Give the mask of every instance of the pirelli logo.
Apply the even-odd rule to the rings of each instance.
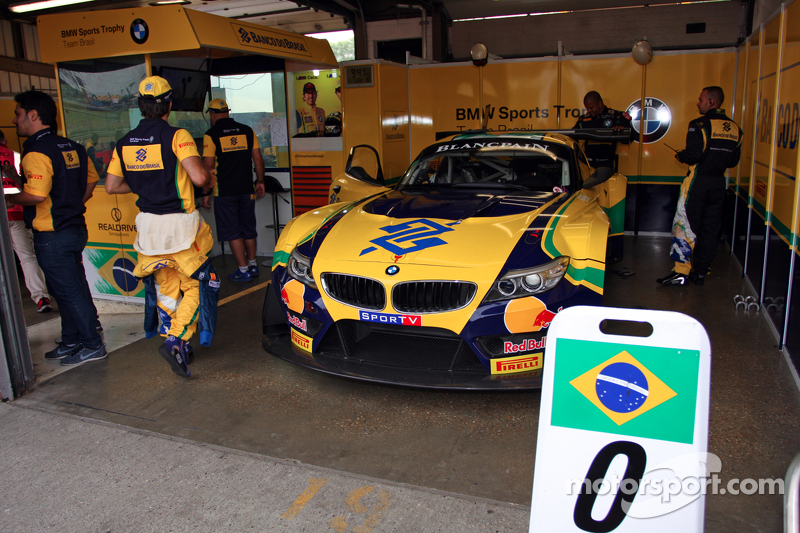
[[[161,145],[154,144],[141,146],[131,145],[122,147],[122,159],[125,164],[125,169],[129,171],[143,171],[160,170],[164,168],[161,152]]]
[[[520,356],[496,359],[491,360],[491,374],[496,375],[531,371],[542,367],[542,353],[537,353]]]
[[[312,339],[300,333],[293,328],[289,328],[291,329],[291,340],[293,345],[297,347],[301,350],[307,352],[311,352]]]
[[[220,145],[223,152],[230,152],[234,151],[247,150],[247,139],[245,135],[233,135],[235,136],[221,137],[220,140]]]
[[[74,169],[79,167],[80,163],[76,149],[69,151],[61,152],[64,159],[67,169]]]

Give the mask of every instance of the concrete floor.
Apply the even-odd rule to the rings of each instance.
[[[113,352],[106,361],[85,364],[43,382],[13,405],[105,421],[132,428],[284,460],[290,460],[376,479],[524,506],[530,505],[540,395],[539,391],[476,393],[409,390],[350,381],[317,373],[271,358],[260,347],[260,311],[266,287],[255,288],[268,279],[264,268],[260,282],[233,287],[225,277],[220,299],[232,298],[220,308],[213,347],[196,347],[191,381],[175,376],[156,351],[161,339],[138,340]],[[693,316],[706,326],[712,345],[712,391],[709,450],[722,458],[722,483],[732,478],[783,478],[791,460],[800,449],[800,393],[762,313],[734,309],[733,295],[750,293],[734,260],[722,249],[704,286],[660,287],[653,280],[669,272],[668,237],[626,237],[626,258],[610,267],[605,277],[606,306],[673,310]],[[776,531],[782,528],[782,495],[708,495],[706,510],[706,531]],[[215,259],[217,270],[225,274],[234,268],[229,255]]]

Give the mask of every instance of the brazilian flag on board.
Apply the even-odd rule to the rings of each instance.
[[[554,426],[692,444],[694,431],[700,352],[695,350],[676,349],[564,339],[558,339],[551,422]]]

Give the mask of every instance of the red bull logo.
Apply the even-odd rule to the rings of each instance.
[[[292,279],[285,284],[281,289],[280,294],[281,300],[288,309],[299,314],[303,312],[305,305],[304,296],[305,290],[305,286],[297,280]]]
[[[546,309],[539,313],[536,317],[533,322],[533,326],[539,329],[546,327],[548,327],[557,314],[550,311]]]
[[[545,303],[534,296],[511,300],[506,306],[504,320],[508,331],[513,334],[535,332],[539,331],[543,328],[547,328],[555,317],[557,312],[552,312],[548,310]]]
[[[304,332],[307,332],[307,323],[305,319],[298,318],[287,312],[287,320],[291,325],[296,327]]]
[[[508,341],[504,343],[504,353],[507,354],[512,353],[527,352],[535,350],[541,350],[545,348],[546,344],[546,336],[538,341],[534,339],[526,339],[518,344]]]

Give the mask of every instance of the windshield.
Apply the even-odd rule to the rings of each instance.
[[[465,141],[444,143],[430,147],[415,161],[400,183],[399,188],[422,187],[505,187],[523,190],[555,192],[563,192],[576,185],[576,180],[571,171],[573,152],[566,146],[541,142],[525,141],[504,142],[500,139],[482,140],[478,141],[472,139]]]

